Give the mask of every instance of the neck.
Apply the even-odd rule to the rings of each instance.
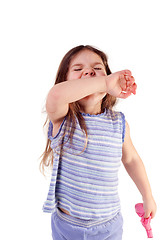
[[[84,107],[81,106],[81,111],[87,114],[94,115],[100,114],[101,112],[101,106],[90,106],[86,107],[82,106]]]

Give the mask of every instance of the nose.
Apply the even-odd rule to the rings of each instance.
[[[83,76],[87,77],[85,76],[94,76],[95,74],[95,72],[93,68],[88,68],[84,70],[83,75]]]

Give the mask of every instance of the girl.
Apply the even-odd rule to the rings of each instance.
[[[122,161],[128,173],[135,183],[142,195],[146,219],[150,216],[155,217],[156,205],[153,198],[149,182],[141,159],[135,149],[130,138],[129,126],[123,113],[112,110],[117,98],[128,98],[132,93],[136,95],[136,90],[137,86],[130,70],[125,70],[111,74],[106,55],[101,51],[91,46],[85,46],[81,45],[70,50],[64,57],[58,69],[55,85],[49,91],[46,103],[46,109],[48,114],[49,124],[47,145],[43,157],[41,164],[42,169],[49,166],[53,168],[51,181],[47,199],[44,204],[43,211],[52,213],[52,236],[54,240],[80,240],[84,239],[99,240],[118,240],[122,239],[122,229],[123,221],[121,213],[119,196],[118,195],[118,170]]]

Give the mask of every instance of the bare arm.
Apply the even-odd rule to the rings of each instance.
[[[131,73],[128,69],[123,71],[117,72],[107,76],[93,77],[87,78],[83,78],[72,80],[68,80],[64,82],[54,85],[49,92],[47,99],[46,106],[47,111],[50,117],[53,122],[63,117],[67,114],[69,106],[69,103],[72,103],[92,94],[97,93],[105,92],[111,94],[112,96],[124,98],[128,97],[132,92],[134,93],[136,88],[136,84],[134,83],[134,79],[131,75]]]
[[[122,161],[128,173],[136,185],[140,192],[142,196],[144,204],[145,216],[145,218],[148,218],[150,215],[151,213],[152,219],[155,215],[156,211],[156,205],[152,195],[152,193],[148,178],[146,172],[144,165],[133,144],[131,140],[130,135],[129,126],[127,122],[126,123],[126,131],[125,140],[123,146],[123,150]]]
[[[66,81],[55,85],[51,89],[48,95],[47,104],[48,102],[48,108],[53,108],[52,98],[53,100],[53,98],[57,100],[58,100],[59,104],[65,104],[69,103],[74,102],[80,99],[96,92],[105,92],[107,91],[106,84],[106,76],[103,76],[99,77],[95,77],[71,80]]]

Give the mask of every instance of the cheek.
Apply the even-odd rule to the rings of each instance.
[[[80,72],[70,72],[69,74],[68,72],[67,79],[68,80],[72,80],[76,79],[81,78],[81,76]]]
[[[105,72],[100,72],[100,76],[106,76],[108,74]]]

